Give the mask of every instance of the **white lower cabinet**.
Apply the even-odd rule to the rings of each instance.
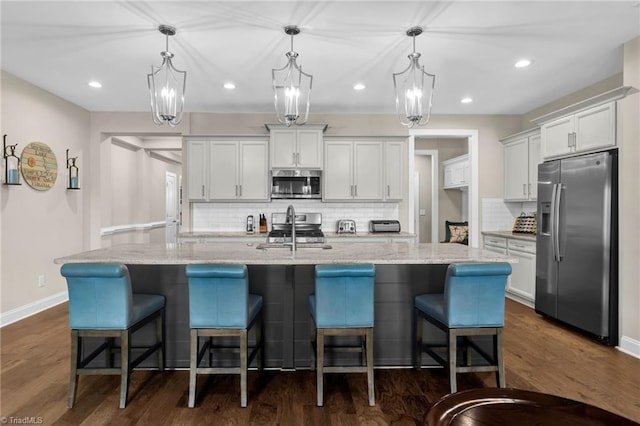
[[[483,242],[483,249],[512,256],[518,258],[518,263],[511,264],[512,268],[512,273],[508,280],[506,291],[509,297],[528,306],[533,307],[535,302],[535,285],[536,245],[535,241],[522,240],[518,238],[502,237],[491,235],[484,235]]]
[[[507,254],[518,258],[518,263],[512,264],[512,273],[507,287],[507,291],[532,303],[535,301],[535,283],[536,247],[534,242],[519,240],[510,238],[507,242]]]

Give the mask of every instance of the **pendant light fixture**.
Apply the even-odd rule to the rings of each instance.
[[[422,54],[415,52],[415,37],[421,34],[424,30],[420,27],[413,27],[406,31],[406,35],[413,38],[413,52],[408,55],[410,62],[409,66],[401,72],[393,74],[393,79],[396,98],[396,108],[401,124],[410,128],[416,125],[422,126],[427,124],[430,118],[432,103],[432,97],[435,85],[435,75],[424,72],[424,66],[419,65],[419,59]]]
[[[180,71],[173,66],[172,62],[173,54],[169,51],[168,44],[169,36],[175,35],[176,31],[174,27],[167,25],[160,25],[158,30],[166,36],[166,50],[160,53],[163,61],[159,68],[152,65],[152,72],[147,75],[150,96],[152,115],[154,122],[159,125],[166,123],[172,127],[178,125],[182,120],[184,104],[184,96],[186,80],[186,71]]]
[[[284,27],[284,32],[291,37],[291,50],[285,54],[289,62],[282,68],[276,69],[272,69],[272,75],[274,95],[274,103],[278,122],[287,126],[291,126],[292,124],[301,125],[305,124],[307,120],[309,112],[309,102],[312,84],[313,76],[302,71],[302,68],[295,62],[298,55],[293,49],[293,36],[300,33],[300,29],[297,26],[292,25]],[[301,109],[303,114],[301,117]]]

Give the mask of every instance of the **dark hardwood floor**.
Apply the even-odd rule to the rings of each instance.
[[[25,418],[32,423],[70,425],[141,425],[238,424],[321,425],[392,424],[405,425],[420,424],[430,405],[449,391],[446,376],[442,370],[378,369],[375,373],[376,407],[368,407],[365,374],[328,374],[325,384],[325,407],[315,407],[315,374],[310,371],[249,373],[249,406],[244,409],[239,406],[239,380],[234,375],[199,379],[197,407],[187,409],[188,371],[133,372],[129,403],[126,409],[118,409],[119,376],[87,376],[80,379],[76,405],[73,409],[66,409],[69,363],[69,340],[67,305],[64,304],[1,329],[0,414],[9,424],[24,423]],[[640,360],[593,341],[541,318],[528,308],[508,299],[506,312],[505,353],[507,386],[552,394],[588,403],[640,422]],[[459,375],[459,390],[496,385],[494,375],[486,373]]]

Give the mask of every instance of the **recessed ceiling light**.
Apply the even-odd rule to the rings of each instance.
[[[521,59],[515,63],[515,67],[518,68],[523,68],[529,66],[531,63],[531,61],[527,59]]]
[[[364,90],[366,86],[362,83],[356,83],[353,87],[354,90]]]
[[[460,102],[465,104],[470,103],[473,101],[472,98],[468,97],[463,97],[465,98],[462,98]]]
[[[224,86],[225,89],[232,90],[236,88],[236,85],[234,83],[228,82],[229,83],[225,83]]]
[[[96,81],[91,81],[87,84],[91,87],[94,88],[101,88],[102,86],[102,84],[100,82]]]

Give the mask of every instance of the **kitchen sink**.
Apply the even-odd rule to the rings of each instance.
[[[290,249],[290,245],[286,244],[278,243],[261,243],[256,246],[256,248],[261,250],[278,249]],[[308,248],[317,249],[330,249],[333,247],[329,244],[315,243],[299,243],[295,246],[299,249],[310,249]]]

